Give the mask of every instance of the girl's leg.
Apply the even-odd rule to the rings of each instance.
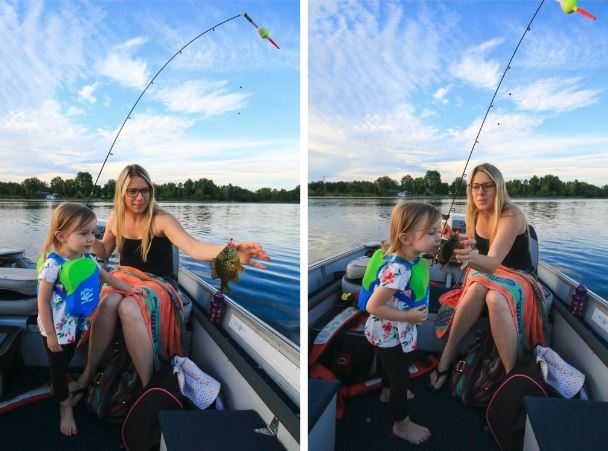
[[[77,381],[74,390],[88,386],[96,371],[99,363],[106,350],[110,344],[114,336],[118,315],[118,306],[124,296],[119,293],[110,293],[101,300],[98,306],[96,315],[92,324],[89,338],[87,363],[83,372]]]
[[[138,375],[143,386],[145,387],[151,379],[153,372],[153,344],[150,336],[137,300],[132,297],[125,297],[120,304],[118,308],[118,313],[121,319],[122,327],[126,345]]]
[[[459,303],[453,319],[446,344],[437,367],[437,371],[446,371],[454,358],[455,357],[456,347],[480,316],[485,304],[485,297],[488,290],[482,285],[478,283],[472,283],[464,296]],[[430,376],[430,383],[436,389],[440,389],[447,380],[448,376],[446,375],[438,377],[437,372],[433,371]]]
[[[430,431],[425,427],[413,423],[408,415],[407,400],[407,394],[409,382],[408,360],[400,345],[390,348],[376,348],[390,383],[390,394],[389,399],[393,420],[393,433],[399,437],[413,444],[419,444],[430,438]]]
[[[381,402],[386,403],[390,403],[390,382],[386,371],[383,367],[382,376],[382,384],[380,396],[379,398]],[[414,398],[413,392],[408,388],[407,391],[407,400],[410,400]],[[409,381],[409,369],[407,375]],[[408,385],[409,387],[409,382]]]
[[[506,298],[499,292],[492,290],[486,295],[486,300],[490,322],[491,332],[504,368],[507,373],[514,367],[517,359],[517,350],[518,340],[516,327]]]
[[[72,401],[72,397],[69,391],[66,377],[68,370],[75,343],[67,345],[62,345],[63,350],[59,352],[49,351],[45,336],[45,348],[48,354],[50,377],[54,395],[59,402],[60,418],[60,431],[67,436],[71,436],[77,434],[77,429],[73,413]]]

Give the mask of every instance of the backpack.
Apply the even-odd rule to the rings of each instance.
[[[113,422],[121,422],[126,415],[137,396],[142,390],[141,384],[125,345],[122,345],[109,361],[103,370],[98,372],[93,382],[88,388],[85,403],[97,417]]]
[[[486,330],[478,333],[476,341],[471,347],[466,356],[455,364],[451,380],[452,394],[461,400],[464,405],[471,406],[486,406],[490,400],[494,392],[505,378],[505,371],[490,332]]]
[[[539,367],[533,356],[527,355],[517,364],[498,388],[489,402],[486,413],[486,421],[491,432],[502,451],[521,450],[523,446],[526,418],[523,403],[523,396],[548,396],[548,391],[542,377]]]
[[[121,432],[122,443],[127,451],[142,451],[159,450],[161,434],[159,415],[160,410],[182,410],[187,405],[180,392],[176,377],[173,373],[170,365],[166,365],[154,374],[150,382],[132,405],[124,421]]]

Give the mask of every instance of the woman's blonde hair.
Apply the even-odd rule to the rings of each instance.
[[[145,180],[150,190],[150,194],[147,207],[144,213],[144,232],[141,245],[141,258],[145,263],[152,243],[153,235],[152,222],[155,215],[164,211],[156,204],[154,186],[149,175],[145,169],[139,165],[132,164],[125,167],[120,174],[116,184],[116,188],[114,198],[114,209],[116,221],[116,245],[119,252],[122,252],[125,239],[124,236],[124,226],[126,206],[125,205],[125,198],[129,184],[133,177],[139,177]]]
[[[385,254],[401,253],[402,249],[401,242],[399,238],[402,233],[413,233],[418,226],[429,227],[441,219],[441,213],[437,208],[427,203],[419,202],[400,202],[392,209],[390,224],[390,243],[385,250]]]
[[[57,237],[55,232],[62,232],[66,235],[86,225],[90,222],[97,219],[95,213],[90,209],[84,205],[76,203],[64,202],[57,206],[53,213],[47,237],[42,247],[41,253],[44,260],[52,249],[59,250],[61,243]]]
[[[496,185],[491,224],[491,231],[489,239],[490,244],[491,244],[497,232],[498,222],[500,218],[507,209],[513,215],[522,215],[527,229],[527,220],[519,208],[513,204],[506,189],[506,184],[500,171],[494,166],[488,163],[484,163],[475,167],[470,178],[471,184],[475,175],[481,171],[488,175]],[[465,219],[467,234],[467,238],[475,238],[475,229],[478,212],[478,210],[473,199],[472,191],[469,184],[467,191],[467,205]]]

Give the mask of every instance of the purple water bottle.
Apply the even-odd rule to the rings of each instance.
[[[570,310],[573,315],[579,318],[583,318],[584,316],[587,298],[587,289],[585,285],[579,284],[576,288],[571,300]]]
[[[211,322],[215,325],[219,327],[221,325],[225,301],[223,291],[217,290],[214,294],[212,298],[209,303],[209,318]]]

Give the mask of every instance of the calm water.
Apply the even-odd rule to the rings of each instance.
[[[546,262],[558,268],[575,280],[584,283],[592,290],[608,300],[608,200],[582,199],[547,200],[536,199],[514,200],[522,209],[538,233],[540,258]],[[309,262],[313,263],[369,241],[377,241],[388,238],[388,223],[391,211],[397,200],[393,199],[310,199],[308,212],[309,218]],[[431,202],[446,214],[452,199]],[[465,213],[465,200],[455,202],[456,213]]]
[[[267,263],[267,271],[248,266],[237,284],[231,284],[230,297],[293,341],[299,344],[299,205],[290,204],[176,203],[161,203],[161,206],[173,214],[192,235],[206,242],[221,243],[233,238],[237,241],[259,241],[273,261]],[[59,202],[46,202],[26,201],[22,202],[0,201],[0,247],[15,247],[24,248],[28,257],[36,260],[45,237],[52,212]],[[197,273],[205,280],[219,288],[219,280],[211,280],[209,265],[192,259],[182,253],[180,260],[181,264]],[[111,203],[95,203],[92,207],[100,219],[109,217],[112,207]]]

